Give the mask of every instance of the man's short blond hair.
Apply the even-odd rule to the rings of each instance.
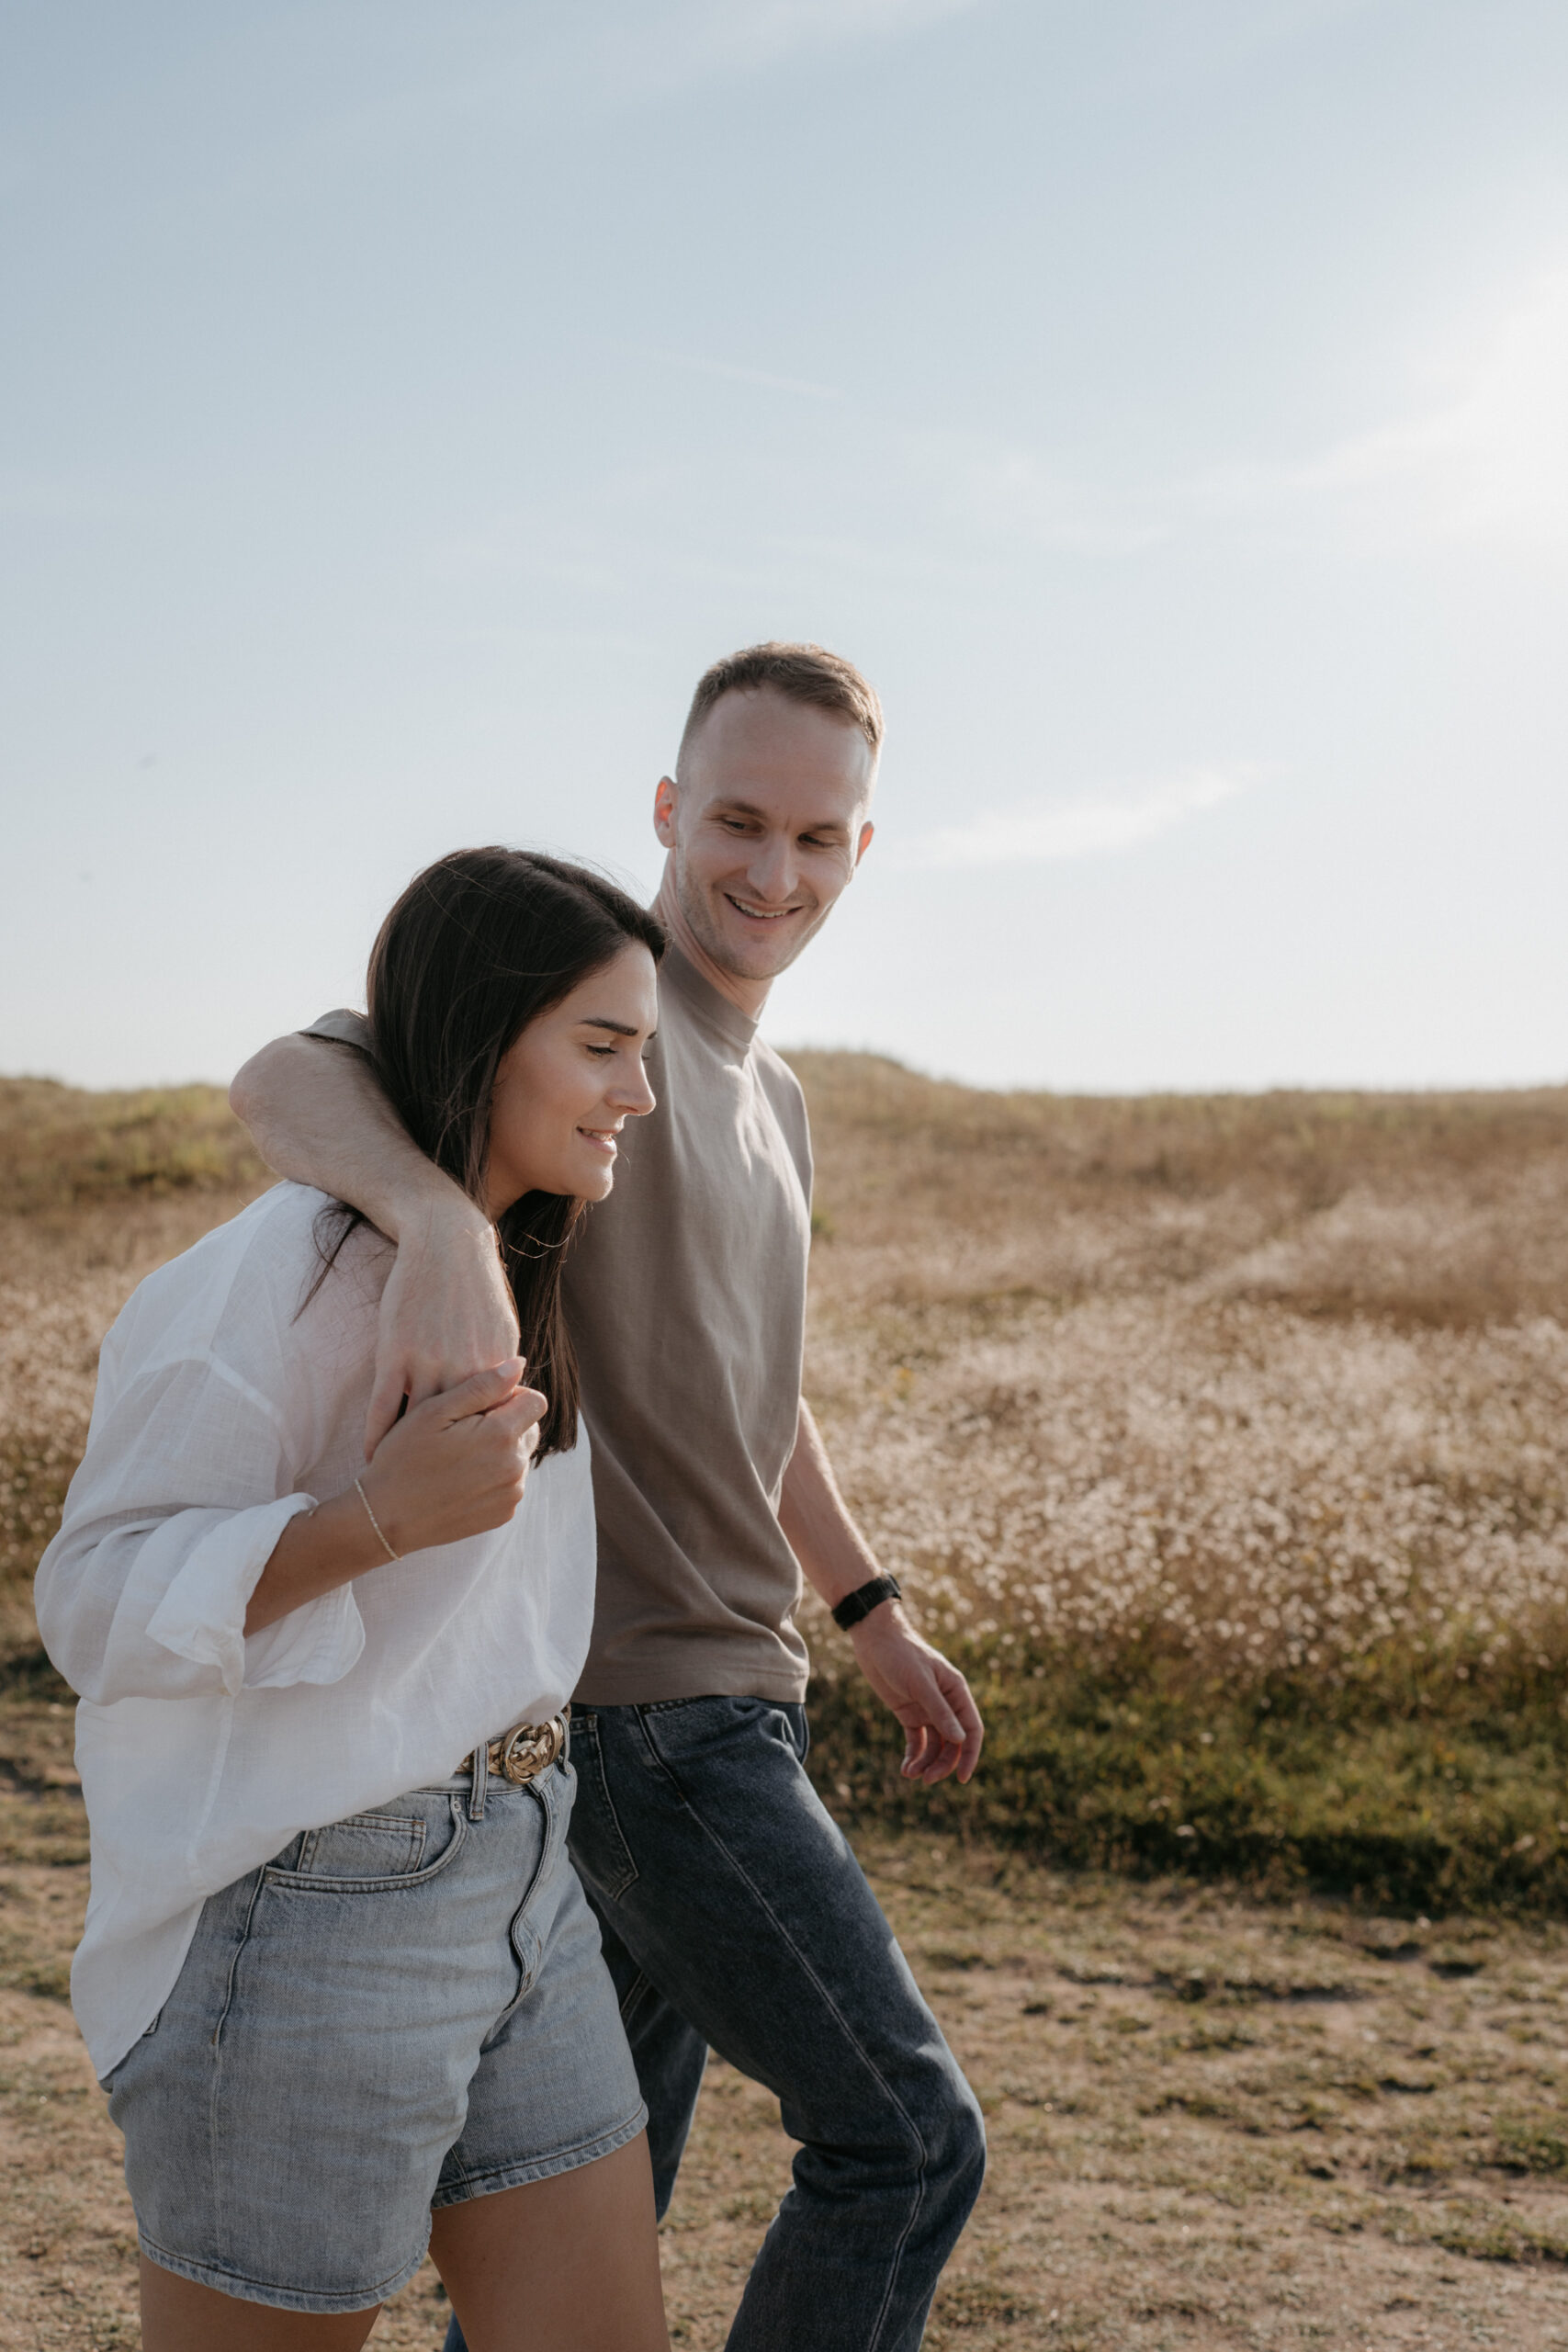
[[[699,679],[682,732],[679,756],[682,758],[692,739],[716,704],[728,693],[770,688],[799,703],[840,714],[862,729],[874,755],[879,753],[886,728],[879,696],[863,674],[849,661],[816,644],[770,641],[739,650],[713,663]]]

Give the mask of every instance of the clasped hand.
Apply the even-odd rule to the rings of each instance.
[[[252,1635],[299,1607],[386,1563],[385,1544],[399,1557],[464,1540],[507,1524],[522,1501],[528,1467],[537,1449],[546,1396],[522,1385],[524,1359],[513,1354],[441,1394],[412,1406],[378,1442],[358,1485],[288,1521],[251,1594],[244,1621],[245,1634]]]
[[[455,1543],[508,1523],[520,1503],[548,1400],[539,1392],[522,1385],[524,1359],[515,1355],[411,1407],[378,1442],[361,1482],[387,1542],[400,1555]]]

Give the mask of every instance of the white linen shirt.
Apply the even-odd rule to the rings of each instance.
[[[85,1929],[72,1972],[72,2000],[97,2075],[106,2076],[155,2018],[176,1981],[205,1899],[272,1857],[296,1835],[448,1778],[472,1747],[520,1721],[545,1722],[570,1699],[588,1647],[594,1595],[595,1531],[587,1437],[531,1470],[521,1506],[507,1527],[379,1566],[246,1638],[243,1624],[252,1591],[288,1519],[348,1487],[361,1466],[380,1295],[393,1259],[389,1245],[367,1227],[355,1230],[313,1300],[300,1307],[320,1264],[312,1227],[327,1196],[285,1182],[141,1283],[104,1342],[86,1451],[37,1577],[38,1623],[50,1657],[79,1694],[76,1754],[91,1829],[91,1888]]]

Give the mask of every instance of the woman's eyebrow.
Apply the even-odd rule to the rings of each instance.
[[[584,1016],[578,1024],[610,1031],[621,1036],[634,1037],[640,1034],[637,1024],[630,1024],[602,1016]]]

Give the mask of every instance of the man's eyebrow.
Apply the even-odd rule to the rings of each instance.
[[[767,820],[770,814],[768,810],[738,796],[721,796],[709,805],[709,810],[722,809]],[[824,817],[818,820],[808,822],[798,830],[810,832],[825,832],[833,831],[849,831],[848,820],[836,817]]]

